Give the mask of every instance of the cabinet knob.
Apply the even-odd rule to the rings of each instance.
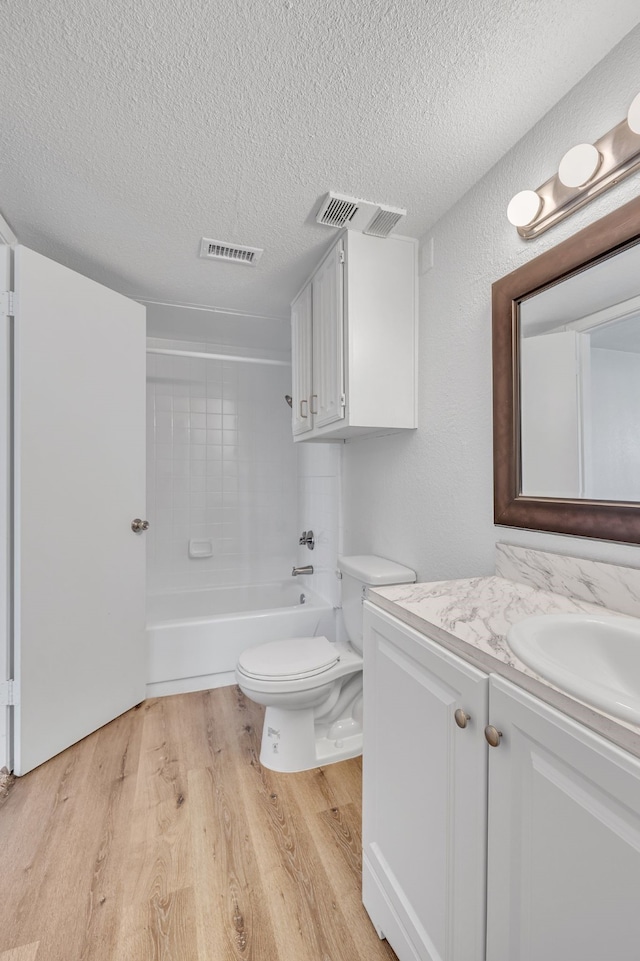
[[[454,714],[454,718],[456,723],[459,728],[463,729],[467,727],[468,722],[471,718],[469,714],[465,713],[462,709],[457,709]]]
[[[502,736],[502,732],[497,730],[493,725],[487,725],[484,730],[485,739],[491,747],[498,747]]]

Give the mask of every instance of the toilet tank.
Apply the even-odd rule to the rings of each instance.
[[[416,582],[416,575],[413,570],[387,559],[374,555],[338,556],[338,568],[342,575],[341,588],[343,616],[348,637],[354,649],[361,653],[363,648],[362,634],[363,626],[363,611],[362,607],[366,586],[372,587]]]

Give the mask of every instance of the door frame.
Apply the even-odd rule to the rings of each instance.
[[[12,318],[8,311],[8,306],[3,296],[0,305],[0,439],[0,523],[0,687],[5,693],[8,689],[7,681],[12,677],[12,575],[13,557],[12,524]],[[12,249],[19,241],[4,218],[0,215],[0,292],[10,291],[12,287]],[[1,703],[6,698],[0,698],[0,768],[5,766],[11,771],[13,766],[12,745],[12,708]]]

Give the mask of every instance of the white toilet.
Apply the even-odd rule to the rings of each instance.
[[[297,772],[362,754],[362,603],[366,586],[379,586],[415,582],[415,572],[392,561],[372,555],[339,557],[338,567],[342,574],[341,588],[343,617],[350,643],[334,643],[321,636],[280,640],[250,648],[241,654],[236,667],[236,679],[241,690],[249,699],[266,706],[260,760],[265,767],[282,772]]]

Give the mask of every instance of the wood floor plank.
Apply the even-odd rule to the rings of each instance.
[[[313,773],[318,779],[320,784],[326,785],[324,792],[328,802],[327,807],[338,806],[351,803],[361,807],[362,791],[362,757],[357,757],[344,762],[327,765],[317,769]]]
[[[31,804],[35,798],[39,806],[32,832],[15,831],[12,840],[25,842],[26,869],[18,874],[8,892],[3,889],[0,902],[7,907],[8,924],[0,927],[0,942],[3,946],[38,939],[42,941],[40,955],[52,960],[69,957],[84,958],[86,941],[112,911],[105,894],[98,891],[101,877],[111,857],[110,842],[114,832],[110,826],[125,776],[126,759],[138,727],[129,715],[123,716],[17,782],[12,791],[11,801],[15,802],[18,827],[29,817]],[[54,901],[60,890],[65,890],[66,900],[60,910],[48,914],[43,931],[42,905]],[[0,816],[3,834],[9,812],[7,805]],[[129,762],[129,775],[138,768],[135,755]],[[7,860],[17,857],[15,848],[7,850]],[[90,817],[85,807],[88,797],[91,805]],[[117,865],[113,875],[120,873]]]
[[[7,950],[9,951],[0,952],[0,961],[35,961],[38,952],[39,942],[29,944],[20,947]]]
[[[229,961],[277,958],[277,951],[271,924],[268,899],[247,830],[246,817],[241,800],[235,794],[233,780],[219,775],[223,772],[218,768],[208,768],[189,772],[194,870],[194,883],[208,892],[208,897],[197,900],[197,931],[200,956]]]
[[[13,911],[4,930],[0,929],[0,946],[8,948],[17,943],[41,940],[55,942],[56,938],[55,927],[65,926],[67,943],[72,952],[77,953],[82,934],[81,925],[76,909],[78,893],[88,887],[89,875],[85,857],[85,846],[90,842],[91,824],[84,816],[84,798],[92,793],[91,781],[96,738],[91,737],[80,751],[65,751],[64,763],[52,792],[40,830],[38,846],[18,883],[15,895],[6,898],[2,890],[3,904],[13,900]],[[47,931],[43,932],[40,905],[51,903],[60,889],[65,889],[67,897],[61,911],[47,919]],[[75,824],[80,835],[79,844],[75,840],[70,844],[70,826]],[[57,960],[61,955],[52,953],[50,957]],[[13,789],[14,794],[20,786],[19,782]],[[5,806],[2,817],[8,813]]]
[[[17,782],[0,809],[0,961],[353,961],[391,961],[395,956],[386,943],[378,940],[360,901],[360,763],[359,758],[300,774],[281,775],[260,766],[259,758],[263,709],[245,698],[236,687],[148,701]]]
[[[131,810],[128,843],[124,864],[123,903],[116,943],[116,956],[144,961],[166,960],[197,961],[198,953],[195,935],[195,908],[192,891],[188,813],[185,796],[187,779],[181,751],[181,719],[174,698],[149,700],[142,708],[143,725],[137,782]],[[184,910],[190,910],[194,918],[187,924],[182,916]]]
[[[136,709],[99,731],[96,753],[99,765],[106,767],[103,784],[107,794],[101,817],[96,819],[95,852],[89,889],[86,896],[85,935],[83,946],[77,961],[109,961],[120,918],[123,882],[123,865],[128,847],[130,814],[136,787],[142,731]]]
[[[246,749],[245,764],[238,767],[245,780],[245,791],[252,801],[250,827],[255,843],[263,842],[266,829],[271,845],[271,856],[286,873],[290,888],[297,892],[296,905],[297,928],[309,958],[349,961],[359,955],[351,930],[344,922],[341,900],[334,896],[333,885],[320,859],[307,823],[314,815],[300,805],[296,786],[308,784],[313,776],[306,772],[285,775],[275,773],[261,766],[258,759],[260,744],[260,729],[253,725],[244,729],[241,741]],[[281,947],[285,956],[289,956],[294,946],[286,936],[291,924],[282,926],[283,936]],[[265,859],[270,853],[264,850]]]

